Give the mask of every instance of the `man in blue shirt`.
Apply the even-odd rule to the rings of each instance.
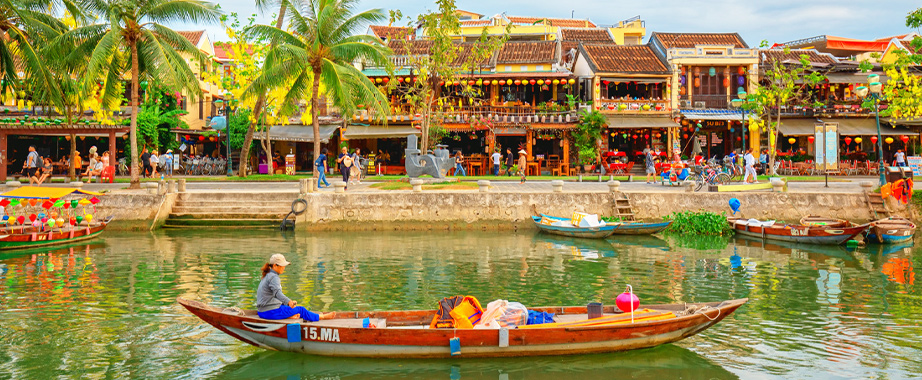
[[[29,152],[25,163],[24,167],[26,171],[26,175],[30,178],[30,186],[33,182],[37,182],[36,172],[40,161],[40,158],[38,154],[34,145],[30,145],[28,149]]]
[[[327,181],[325,176],[327,161],[327,157],[326,155],[328,151],[327,148],[323,148],[318,158],[315,162],[315,168],[319,173],[318,188],[329,187],[330,185]],[[325,185],[326,186],[321,186],[321,183]]]

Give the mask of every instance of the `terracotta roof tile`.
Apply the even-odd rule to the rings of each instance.
[[[382,26],[374,25],[369,26],[369,27],[374,35],[382,39],[389,39],[393,37],[403,38],[403,37],[408,35],[412,35],[413,31],[407,27]]]
[[[197,46],[205,32],[203,29],[199,31],[177,31],[178,34],[190,41],[193,45]]]
[[[512,24],[533,24],[545,22],[545,21],[552,26],[559,27],[592,28],[598,27],[598,26],[589,20],[573,19],[547,18],[531,17],[509,16],[507,18]]]
[[[814,64],[824,64],[835,65],[839,61],[829,54],[821,53],[814,49],[793,49],[789,50],[789,53],[785,54],[784,50],[778,49],[765,49],[760,51],[760,59],[763,63],[776,60],[800,62],[801,55],[806,55],[808,60]]]
[[[676,48],[692,48],[698,45],[732,45],[738,48],[747,48],[748,46],[737,33],[663,33],[655,32],[651,35],[651,39],[657,39],[665,49]]]
[[[606,44],[583,44],[582,49],[586,57],[597,72],[618,73],[645,73],[668,74],[669,72],[667,68],[648,45],[630,45],[630,46]]]
[[[601,28],[581,28],[577,29],[571,28],[563,28],[561,31],[561,41],[602,42],[614,42],[608,30]]]
[[[234,55],[233,49],[229,43],[217,42],[213,44],[214,54],[215,58],[222,60],[234,60],[233,54]],[[247,49],[249,54],[253,55],[254,51],[250,44]]]
[[[537,42],[506,42],[497,54],[497,64],[524,63],[553,63],[557,62],[557,43],[554,41],[541,41]]]
[[[912,41],[910,40],[901,40],[900,42],[904,48],[908,50],[911,54],[922,54],[922,48],[918,49],[915,49],[912,45]]]
[[[466,43],[461,43],[459,51],[452,65],[461,65],[465,63],[473,53],[475,46],[479,43],[473,42]],[[492,67],[492,62],[493,54],[490,54],[479,62],[477,65],[484,68],[488,67]]]
[[[479,26],[488,26],[492,24],[492,20],[488,19],[484,20],[461,20],[460,22],[462,27]]]
[[[393,39],[387,42],[388,47],[394,51],[394,55],[423,55],[428,54],[432,46],[432,41],[426,40],[393,40]],[[407,51],[409,48],[409,54]]]

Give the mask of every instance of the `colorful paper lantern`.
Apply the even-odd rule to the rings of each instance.
[[[888,144],[890,144],[894,142],[894,139],[891,137],[886,137],[884,141]]]
[[[555,85],[561,84],[560,83],[560,81],[558,79],[554,79],[552,83]]]
[[[35,207],[37,203],[37,199],[30,199],[28,202],[30,206]]]
[[[521,80],[516,79],[514,82],[515,85],[521,85]]]
[[[73,226],[77,224],[76,218],[72,217],[69,220],[69,224],[71,224]]]
[[[199,135],[198,138],[199,141],[204,141],[205,139],[205,137],[201,135]]]
[[[382,78],[375,78],[375,82],[380,84],[383,81]]]
[[[10,204],[10,200],[5,198],[1,199],[0,200],[0,206],[5,207]]]
[[[723,80],[723,85],[724,87],[728,87],[730,86],[730,82],[729,77],[725,77]]]
[[[498,83],[498,81],[496,80],[492,80],[491,84],[493,85],[497,85]]]
[[[737,71],[738,75],[742,76],[743,75],[745,74],[745,67],[743,66],[739,66]]]
[[[78,205],[78,200],[74,199],[70,201],[70,205],[72,208],[76,208]]]
[[[91,223],[93,219],[93,215],[91,214],[87,214],[86,213],[85,218],[89,224],[90,223]]]
[[[745,77],[741,76],[738,76],[737,82],[739,86],[743,86],[745,83]]]
[[[788,141],[790,144],[794,144],[796,141],[796,139],[792,137],[788,139]]]
[[[684,139],[688,139],[689,137],[690,136],[686,133],[682,135],[684,136],[683,137]]]
[[[569,79],[568,82],[570,85],[575,84],[575,79]]]
[[[813,136],[808,136],[808,138],[807,138],[810,144],[814,143],[815,139],[815,137]]]
[[[849,137],[845,137],[843,140],[845,141],[846,145],[850,145],[850,144],[852,140],[853,139]]]
[[[477,82],[473,80],[469,80],[468,82],[469,83],[467,84],[472,86],[476,84]]]
[[[529,84],[534,85],[536,84],[536,80],[532,79],[528,81]]]
[[[696,77],[694,81],[694,87],[700,87],[700,78]]]
[[[42,205],[42,207],[46,209],[46,210],[51,208],[52,206],[53,208],[54,202],[53,204],[50,200],[46,200]]]
[[[541,79],[537,80],[537,84],[540,85],[544,85],[545,81],[544,83],[544,80],[539,80]]]
[[[382,82],[385,84],[389,83],[389,77],[384,77],[383,79],[382,77]],[[400,79],[402,78],[397,78]]]
[[[858,144],[862,143],[863,139],[861,137],[857,137],[853,140]]]
[[[96,197],[95,196],[89,199],[90,203],[94,205],[99,203],[101,201]]]
[[[25,218],[25,217],[21,215],[19,216],[18,216],[16,220],[20,225],[24,224]]]
[[[29,217],[30,222],[34,222],[37,218],[37,215],[33,213],[34,214],[30,214]]]
[[[900,138],[901,140],[904,144],[908,142],[909,141],[909,137],[905,135],[901,135]]]
[[[871,139],[872,143],[876,144],[878,140],[878,137],[876,136],[872,136]]]
[[[714,77],[716,74],[716,68],[714,67],[710,67],[708,71],[708,75],[711,77]]]

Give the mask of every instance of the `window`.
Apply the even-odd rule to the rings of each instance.
[[[544,70],[544,66],[542,65],[537,65],[536,67],[536,71],[542,71]]]
[[[528,71],[528,66],[526,65],[522,65],[520,69],[520,71]]]
[[[505,65],[505,70],[506,72],[510,72],[512,71],[512,67],[507,65],[506,67]]]

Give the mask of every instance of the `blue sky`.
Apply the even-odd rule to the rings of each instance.
[[[905,24],[905,14],[922,5],[918,0],[889,0],[874,2],[851,0],[778,0],[771,1],[713,0],[681,0],[636,1],[586,0],[557,1],[541,0],[458,0],[458,8],[490,16],[505,12],[509,15],[569,18],[572,11],[575,18],[588,18],[599,24],[610,24],[639,15],[646,23],[648,35],[651,31],[672,32],[739,32],[750,46],[758,46],[760,41],[781,42],[824,34],[861,39],[873,39],[912,32]],[[413,15],[434,7],[434,2],[427,0],[404,0],[400,1],[362,0],[359,10],[372,8],[399,9],[406,15]],[[226,13],[236,12],[243,16],[256,13],[253,0],[217,0]],[[194,30],[207,29],[212,40],[225,39],[223,31],[217,26],[175,25],[177,29]],[[258,17],[259,22],[270,23],[270,14]]]

